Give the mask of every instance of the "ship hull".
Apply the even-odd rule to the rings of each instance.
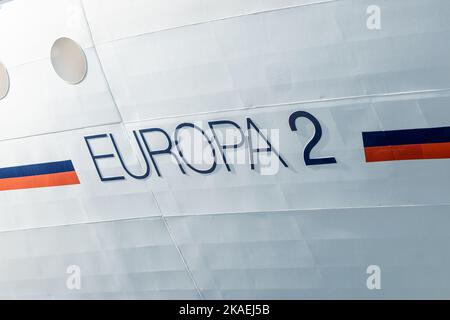
[[[8,95],[0,101],[0,182],[0,298],[77,299],[335,299],[450,298],[450,255],[446,247],[450,236],[450,161],[448,136],[450,131],[450,45],[444,40],[450,36],[449,1],[379,0],[381,28],[369,28],[371,1],[218,1],[213,5],[200,0],[132,2],[97,0],[33,1],[13,0],[0,6],[0,60],[7,68],[11,82]],[[53,41],[63,35],[77,41],[83,49],[89,66],[85,81],[73,86],[59,79],[50,65],[49,51]],[[45,22],[33,12],[50,16]]]

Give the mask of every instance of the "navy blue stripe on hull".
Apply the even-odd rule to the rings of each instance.
[[[12,167],[4,168],[0,168],[0,179],[15,178],[31,176],[50,174],[66,172],[75,171],[72,161],[68,160],[68,161],[53,162],[47,163],[28,165]]]
[[[362,132],[364,148],[371,147],[393,146],[400,145],[419,144],[442,143],[450,142],[450,127],[441,127],[437,128],[412,129],[404,130],[383,131],[367,132]]]

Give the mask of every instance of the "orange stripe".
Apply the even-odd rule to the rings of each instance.
[[[416,144],[392,146],[370,147],[365,148],[366,162],[393,161],[398,160],[436,159],[443,159],[450,158],[450,143]]]
[[[32,176],[13,178],[0,179],[0,191],[13,190],[22,189],[37,188],[68,185],[81,184],[75,171],[67,172]]]

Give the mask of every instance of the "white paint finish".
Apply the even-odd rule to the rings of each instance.
[[[0,11],[0,59],[8,69],[10,81],[8,97],[0,101],[0,140],[9,139],[119,122],[120,118],[93,45],[88,25],[84,17],[80,0],[44,0],[40,1],[24,0],[15,0],[3,4]],[[50,60],[51,49],[54,41],[62,37],[68,37],[77,42],[86,53],[86,58],[89,65],[89,73],[84,82],[76,87],[70,86],[58,77],[52,67]]]
[[[450,279],[446,270],[450,263],[445,244],[450,235],[448,228],[449,219],[447,206],[363,208],[280,212],[272,212],[179,217],[168,218],[168,223],[203,295],[209,299],[275,298],[301,299],[316,298],[386,298],[447,296]],[[382,271],[382,291],[371,291],[366,288],[366,267],[373,264],[379,265]]]
[[[236,0],[219,1],[201,0],[173,0],[169,1],[159,0],[148,1],[144,0],[134,0],[126,3],[119,0],[82,0],[86,12],[87,18],[92,29],[94,40],[98,44],[168,29],[238,16],[279,9],[293,6],[324,2],[317,0],[248,0],[244,1]]]
[[[5,64],[12,68],[13,67],[50,57],[50,48],[55,40],[63,36],[70,37],[79,43],[82,48],[92,47],[93,45],[88,26],[79,0],[42,0],[38,1],[30,0],[15,0],[2,5],[0,12],[0,47],[1,57]]]
[[[174,217],[167,219],[172,234],[188,265],[203,296],[210,299],[275,298],[301,299],[318,298],[417,298],[444,297],[448,295],[447,285],[450,281],[447,271],[450,261],[446,244],[449,235],[449,206],[426,206],[422,207],[390,207],[366,209],[361,208],[322,210]],[[198,299],[198,294],[162,221],[158,217],[126,221],[106,222],[0,233],[0,281],[1,285],[0,294],[3,298],[115,298],[183,298]],[[82,291],[68,291],[65,286],[67,265],[79,265],[83,273]],[[380,266],[382,273],[382,291],[369,291],[366,287],[366,267],[374,263]]]
[[[403,92],[450,88],[450,46],[441,40],[449,36],[448,21],[450,7],[446,1],[438,1],[435,6],[428,6],[422,1],[407,1],[407,8],[391,1],[382,1],[385,28],[378,32],[369,31],[365,26],[365,11],[368,1],[340,1],[310,6],[295,7],[279,11],[250,15],[143,35],[105,43],[98,44],[99,56],[125,122],[211,112],[313,100],[319,100],[366,95],[378,95]],[[426,21],[420,23],[420,31],[404,22],[418,20],[419,13]]]
[[[108,85],[103,75],[99,61],[94,49],[86,49],[86,55],[89,66],[89,73],[83,82],[76,86],[69,85],[58,76],[53,69],[49,59],[40,60],[16,67],[8,68],[11,84],[7,99],[0,100],[0,140],[8,139],[92,126],[119,122],[120,118],[109,90]]]
[[[87,297],[101,299],[120,295],[124,298],[143,297],[158,299],[199,299],[198,294],[172,241],[162,219],[151,219],[95,223],[27,230],[15,232],[0,232],[0,281],[1,285],[0,294],[3,298],[29,298],[33,297],[46,298],[82,299]],[[66,286],[67,268],[71,265],[78,265],[81,273],[81,290],[69,291]]]
[[[125,163],[133,171],[140,167],[137,157],[132,152],[125,132],[122,126],[116,125],[42,136],[0,142],[0,148],[2,152],[0,163],[1,168],[57,161],[72,160],[81,184],[68,186],[8,191],[0,192],[0,231],[32,228],[125,219],[130,218],[156,216],[161,214],[151,192],[143,182],[129,179],[118,183],[101,183],[89,154],[85,141],[84,136],[94,135],[105,131],[113,134],[123,153]],[[120,163],[106,159],[101,162],[104,175],[112,175],[119,172]],[[110,143],[105,145],[102,141],[90,142],[98,153],[110,147]]]

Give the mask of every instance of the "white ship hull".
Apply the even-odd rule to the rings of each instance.
[[[70,160],[79,183],[41,188],[11,188],[16,181],[0,184],[0,244],[0,298],[79,299],[88,298],[177,299],[450,298],[450,252],[450,158],[369,160],[362,133],[450,127],[450,3],[446,0],[377,0],[381,12],[381,30],[369,30],[367,9],[375,1],[251,0],[242,1],[90,0],[12,0],[0,6],[0,60],[9,72],[9,92],[0,102],[0,169]],[[74,39],[84,50],[88,64],[87,77],[77,85],[65,84],[53,70],[49,54],[53,42],[60,37]],[[188,147],[196,144],[180,134],[193,129],[187,123],[196,125],[197,138],[206,143],[200,160],[189,158]],[[381,270],[381,289],[369,290],[367,268],[376,265]],[[225,142],[218,137],[224,128],[231,130],[238,148],[222,149]],[[70,287],[70,266],[80,267],[81,288]],[[315,128],[311,119],[292,116],[299,111],[305,111],[320,123]],[[256,151],[267,147],[256,129],[272,142],[272,152]],[[317,143],[307,144],[319,129],[323,132]],[[270,166],[261,159],[270,155]],[[213,121],[228,121],[220,126]]]

